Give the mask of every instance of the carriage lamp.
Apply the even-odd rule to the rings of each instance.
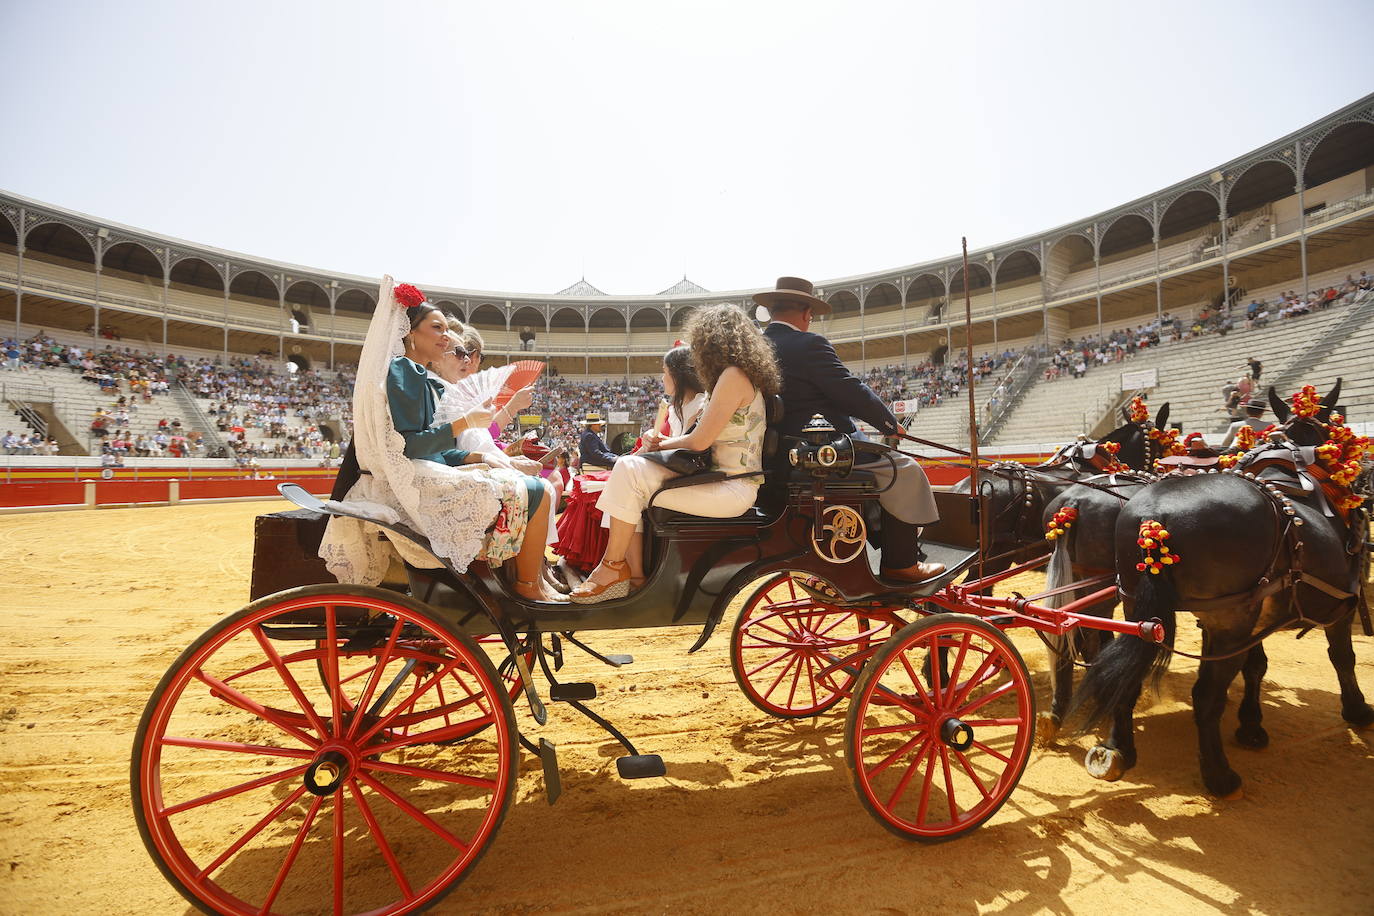
[[[788,452],[791,465],[817,478],[848,475],[854,463],[854,446],[849,436],[837,432],[827,419],[821,414],[815,414],[802,431],[800,441]]]

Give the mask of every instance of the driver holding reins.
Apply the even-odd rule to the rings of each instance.
[[[783,437],[797,437],[814,413],[824,415],[837,432],[860,438],[852,418],[859,418],[889,436],[901,430],[893,413],[867,385],[848,371],[826,338],[809,330],[814,315],[829,315],[832,307],[814,294],[813,284],[801,278],[780,277],[775,290],[755,294],[754,301],[768,310],[772,320],[764,332],[774,347],[781,372],[784,415],[778,430]],[[928,479],[919,464],[909,456],[891,451],[892,463],[884,456],[865,454],[854,465],[874,474],[881,493],[881,576],[901,582],[921,582],[945,572],[944,564],[924,561],[918,539],[921,526],[937,522],[939,515]],[[781,449],[782,462],[786,461],[786,449]],[[782,465],[774,470],[787,474]]]

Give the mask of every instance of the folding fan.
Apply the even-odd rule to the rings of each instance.
[[[489,405],[488,409],[494,412],[507,404],[516,392],[526,387],[538,377],[545,367],[544,361],[524,360],[483,370],[447,386],[443,397],[436,410],[436,422],[449,422],[478,407]]]

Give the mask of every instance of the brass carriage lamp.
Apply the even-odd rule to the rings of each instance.
[[[801,432],[801,442],[789,451],[789,459],[791,464],[817,478],[847,475],[852,468],[854,459],[854,446],[849,436],[837,433],[834,426],[820,413],[813,415]]]

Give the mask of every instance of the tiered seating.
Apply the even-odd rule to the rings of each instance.
[[[52,388],[54,395],[54,410],[82,446],[94,454],[99,454],[99,440],[89,436],[90,422],[97,408],[110,411],[120,395],[134,401],[125,385],[120,386],[117,394],[103,394],[97,386],[82,379],[80,374],[67,369],[35,368],[22,374],[22,382],[29,385]],[[159,419],[181,419],[184,436],[192,431],[188,418],[180,416],[170,395],[155,395],[152,401],[145,403],[141,397],[136,398],[138,410],[130,413],[130,423],[120,426],[136,436],[140,433],[150,437],[156,434]],[[111,435],[116,431],[112,420],[108,428]]]

